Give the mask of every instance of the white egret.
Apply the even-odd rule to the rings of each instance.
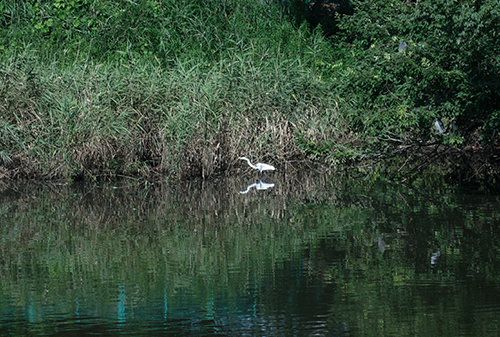
[[[258,163],[254,165],[251,163],[249,159],[245,157],[241,157],[240,160],[246,160],[249,166],[255,169],[260,171],[260,173],[261,175],[263,171],[273,170],[272,171],[276,170],[274,166],[268,164],[262,163]]]

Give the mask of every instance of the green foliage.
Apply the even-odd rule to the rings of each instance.
[[[359,129],[372,134],[382,134],[388,131],[400,134],[429,135],[434,118],[439,117],[455,120],[463,135],[481,126],[496,109],[500,102],[499,89],[499,55],[500,47],[498,36],[500,29],[499,0],[481,1],[423,1],[416,4],[407,4],[400,0],[384,1],[372,0],[368,1],[353,1],[357,13],[351,17],[346,17],[340,22],[341,32],[332,39],[340,47],[338,55],[344,59],[344,68],[351,71],[338,76],[340,93],[358,102],[353,113]],[[398,46],[404,40],[407,44],[406,50],[398,53]]]
[[[301,150],[307,153],[320,156],[329,154],[331,152],[333,145],[332,141],[328,141],[314,142],[306,138],[303,134],[299,134],[297,140],[297,144]]]
[[[255,47],[277,48],[281,37],[287,37],[292,26],[282,27],[279,12],[272,6],[263,6],[256,2],[186,0],[182,1],[166,0],[111,1],[81,0],[64,1],[60,0],[30,0],[26,1],[15,1],[9,5],[1,4],[0,13],[4,13],[3,25],[11,31],[21,32],[20,41],[14,42],[32,43],[38,46],[44,57],[60,57],[62,52],[67,56],[73,57],[83,55],[100,60],[107,60],[117,58],[128,60],[134,55],[156,57],[165,65],[171,65],[178,58],[195,58],[199,60],[218,60],[222,54],[234,51],[253,43]],[[9,35],[3,35],[2,42],[6,49],[9,42]],[[273,36],[269,36],[269,32],[273,32]]]
[[[486,139],[498,139],[500,130],[500,110],[495,110],[492,114],[488,116],[488,118],[485,123],[485,126],[483,136]]]

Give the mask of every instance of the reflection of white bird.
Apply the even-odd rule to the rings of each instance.
[[[254,183],[249,185],[245,191],[240,191],[241,194],[245,194],[249,192],[251,188],[255,187],[258,190],[266,190],[275,186],[275,184],[271,183],[267,183],[260,181],[258,183]]]
[[[432,253],[430,260],[430,262],[431,266],[436,265],[439,261],[441,255],[440,250],[439,248],[435,253]]]
[[[251,163],[249,159],[245,157],[241,157],[240,159],[242,160],[246,160],[249,166],[260,171],[261,175],[263,171],[273,170],[274,172],[275,168],[275,167],[271,165],[263,163],[258,163],[254,165]]]

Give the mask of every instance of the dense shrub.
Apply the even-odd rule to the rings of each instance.
[[[389,131],[399,134],[427,135],[436,118],[441,118],[445,123],[447,131],[451,131],[453,123],[458,127],[457,135],[466,136],[484,127],[483,137],[493,141],[498,128],[498,108],[500,104],[500,0],[462,1],[447,0],[408,2],[396,0],[369,0],[365,1],[352,1],[355,8],[355,15],[343,18],[339,25],[341,30],[332,40],[337,47],[338,55],[350,68],[338,77],[340,93],[355,102],[352,112],[359,128],[370,134],[379,134]],[[399,46],[404,40],[407,46],[404,51],[398,52]]]

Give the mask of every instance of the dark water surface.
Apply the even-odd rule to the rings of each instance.
[[[430,180],[414,184],[414,188],[336,176],[304,177],[280,177],[275,175],[266,179],[275,186],[259,184],[247,177],[214,181],[148,185],[127,182],[91,185],[46,183],[35,184],[3,183],[0,187],[0,335],[94,335],[303,336],[500,336],[500,211],[499,196],[472,188],[452,188]]]

